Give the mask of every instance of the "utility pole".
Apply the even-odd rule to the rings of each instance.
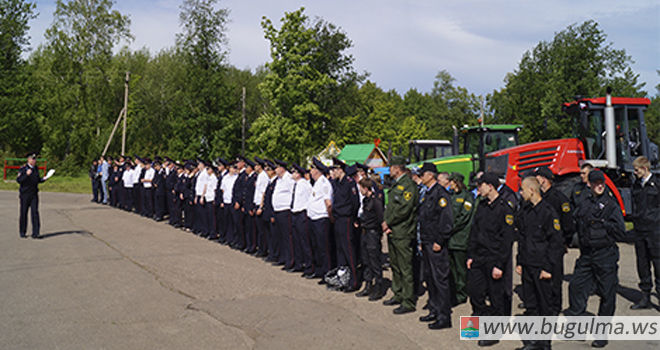
[[[480,95],[480,113],[481,127],[485,126],[484,125],[484,99],[483,95]]]
[[[122,144],[121,151],[121,155],[125,155],[125,146],[126,134],[127,118],[128,108],[127,110],[128,94],[130,76],[130,72],[126,71],[125,84],[124,105],[123,109],[124,113],[123,125]]]
[[[241,151],[241,155],[244,156],[245,154],[245,138],[246,116],[246,88],[242,86],[242,132]]]

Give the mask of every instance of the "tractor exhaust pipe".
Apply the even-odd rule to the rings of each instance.
[[[612,97],[611,95],[612,91],[612,87],[607,87],[606,92],[606,104],[604,116],[605,122],[605,130],[606,152],[607,167],[611,169],[617,168],[616,149],[616,137],[615,122],[614,109],[612,105]]]

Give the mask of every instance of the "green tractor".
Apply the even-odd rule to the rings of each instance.
[[[521,129],[523,125],[501,124],[487,124],[478,126],[463,126],[460,130],[454,129],[454,138],[452,145],[454,148],[453,155],[418,161],[409,165],[409,168],[417,167],[421,167],[423,162],[430,162],[437,166],[438,172],[457,172],[463,174],[467,183],[473,174],[485,168],[485,154],[494,151],[518,145],[518,133]],[[463,146],[459,152],[459,145]],[[416,160],[412,156],[410,160]]]

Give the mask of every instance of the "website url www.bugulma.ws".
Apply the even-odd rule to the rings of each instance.
[[[460,335],[461,340],[660,340],[660,316],[577,316],[573,317],[561,316],[517,316],[513,317],[499,316],[461,316]]]

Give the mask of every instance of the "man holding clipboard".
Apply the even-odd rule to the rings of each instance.
[[[37,154],[34,152],[27,155],[27,164],[21,167],[18,172],[17,181],[20,185],[19,192],[20,206],[19,233],[21,238],[26,238],[27,224],[27,210],[31,209],[32,225],[32,238],[39,239],[40,221],[38,207],[38,184],[43,182],[52,176],[55,171],[51,169],[45,177],[39,177],[39,170],[36,166],[36,162]]]

